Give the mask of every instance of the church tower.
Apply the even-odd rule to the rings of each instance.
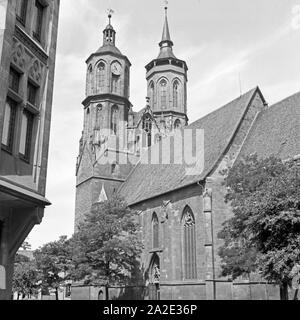
[[[150,99],[150,105],[156,120],[162,132],[171,132],[176,129],[186,126],[188,123],[187,112],[187,74],[188,68],[186,62],[179,59],[173,54],[173,43],[171,39],[168,22],[167,12],[168,8],[165,6],[165,19],[161,43],[159,43],[160,49],[159,56],[148,64],[146,67],[147,73],[147,86],[148,96]]]
[[[128,121],[128,116],[132,111],[132,106],[129,100],[130,92],[130,70],[131,64],[128,58],[120,52],[116,45],[116,32],[111,24],[112,10],[110,10],[108,16],[109,22],[103,32],[103,45],[87,59],[86,93],[86,97],[82,104],[84,107],[84,122],[82,136],[80,140],[79,155],[77,159],[76,174],[77,179],[76,194],[76,219],[75,223],[76,227],[86,214],[90,211],[93,204],[109,199],[125,180],[132,169],[132,164],[127,160],[128,154],[120,142],[126,133],[126,129]]]
[[[116,32],[111,24],[111,12],[108,17],[109,22],[103,33],[103,44],[96,53],[94,53],[86,60],[87,66],[86,98],[83,102],[84,108],[84,132],[83,136],[84,140],[89,140],[97,131],[105,129],[110,130],[110,135],[118,135],[119,125],[120,122],[126,122],[128,119],[128,113],[131,107],[129,100],[130,76],[130,70],[131,64],[127,57],[122,54],[115,44],[116,38]]]

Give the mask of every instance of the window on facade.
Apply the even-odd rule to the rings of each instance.
[[[111,119],[111,129],[114,135],[117,135],[118,129],[119,110],[117,106],[115,106],[112,108]]]
[[[27,99],[29,103],[35,106],[37,105],[38,88],[38,87],[33,84],[29,81],[28,80],[27,89]]]
[[[27,161],[31,160],[30,159],[31,147],[32,138],[33,128],[34,117],[33,114],[26,110],[24,110],[22,114],[21,131],[20,139],[19,152],[23,159]]]
[[[162,109],[166,109],[167,105],[167,84],[166,80],[162,80],[160,83],[160,91],[161,107]]]
[[[181,128],[181,123],[179,119],[177,119],[174,124],[175,131],[176,130],[177,130]]]
[[[71,284],[67,284],[66,287],[66,292],[65,296],[68,298],[71,297]]]
[[[183,226],[183,239],[184,261],[184,271],[185,279],[192,280],[197,278],[197,274],[196,251],[196,240],[195,219],[192,210],[187,206],[184,211],[182,220]]]
[[[103,92],[105,85],[105,64],[102,62],[98,64],[97,71],[97,91],[99,92]]]
[[[96,130],[100,130],[101,128],[101,116],[103,108],[104,107],[100,104],[98,104],[96,108],[96,119],[95,128]]]
[[[152,219],[152,225],[153,247],[155,249],[159,248],[159,222],[158,217],[156,213],[154,213]]]
[[[174,85],[173,86],[173,100],[175,110],[177,107],[178,109],[179,103],[179,85],[178,81],[175,81]]]
[[[124,94],[125,92],[125,97],[128,97],[129,95],[130,80],[129,73],[129,69],[127,66],[125,69],[125,90]]]
[[[9,88],[16,92],[17,93],[19,92],[20,80],[20,73],[18,73],[15,69],[11,68],[10,67],[9,80]]]
[[[150,104],[152,107],[153,109],[154,105],[154,85],[153,81],[150,85],[150,90],[149,94],[150,92],[149,98],[150,96]]]
[[[15,127],[16,115],[16,104],[11,100],[7,100],[5,108],[4,120],[2,136],[2,146],[6,151],[11,152],[12,152],[13,146]]]
[[[112,75],[112,92],[115,93],[119,93],[119,83],[120,77],[115,75]]]
[[[142,128],[146,134],[147,136],[147,147],[150,147],[152,143],[152,120],[150,115],[148,114],[147,114],[143,116]]]
[[[36,0],[35,3],[35,18],[34,29],[33,34],[34,38],[40,42],[42,37],[43,20],[44,16],[44,9],[45,9],[41,2],[38,0]]]
[[[89,66],[87,76],[87,94],[90,95],[88,94],[93,94],[93,85],[92,81],[93,77],[93,73],[92,73],[93,71],[92,66]]]
[[[18,0],[17,3],[16,18],[17,16],[18,21],[22,23],[25,27],[26,21],[27,10],[28,4],[28,0]]]

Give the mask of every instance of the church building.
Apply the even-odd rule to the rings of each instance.
[[[76,174],[77,178],[76,201],[76,227],[90,210],[93,204],[107,200],[115,193],[121,194],[132,209],[137,210],[142,228],[143,251],[142,262],[145,290],[144,299],[161,300],[268,299],[279,299],[279,288],[257,277],[235,281],[221,277],[221,262],[217,252],[222,243],[218,236],[224,222],[232,216],[231,207],[224,201],[226,190],[222,183],[225,177],[219,172],[229,167],[243,157],[255,153],[260,157],[276,156],[284,159],[300,159],[300,92],[272,106],[268,105],[260,89],[256,87],[199,120],[190,123],[187,114],[187,98],[188,64],[176,56],[173,50],[174,43],[171,39],[166,8],[165,18],[158,56],[146,65],[146,82],[148,96],[145,107],[138,112],[134,111],[130,99],[130,60],[116,47],[116,32],[111,23],[111,14],[107,26],[103,32],[103,45],[87,59],[86,97],[83,102],[84,112],[84,126],[80,143]],[[175,140],[189,130],[203,133],[203,139],[191,144],[195,160],[192,164],[186,161],[178,162],[174,153],[167,162],[160,153],[168,147],[175,152],[182,147]]]

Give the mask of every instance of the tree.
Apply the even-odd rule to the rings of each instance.
[[[27,296],[29,297],[32,295],[36,294],[38,291],[39,286],[38,285],[38,272],[37,267],[34,261],[30,261],[28,260],[26,261],[24,260],[20,262],[15,264],[14,270],[13,283],[13,292],[17,292],[18,294],[18,300],[20,295],[20,293],[23,297]]]
[[[68,240],[67,236],[62,236],[59,240],[46,244],[34,252],[34,255],[39,273],[39,278],[41,281],[43,290],[51,288],[55,290],[56,296],[56,300],[58,300],[58,291],[61,284],[67,279],[71,272],[73,264],[72,261],[70,240]]]
[[[261,160],[255,155],[251,155],[223,174],[227,176],[225,184],[228,189],[226,201],[231,203],[234,216],[224,223],[223,229],[218,236],[224,240],[224,244],[220,249],[219,253],[222,259],[222,275],[236,278],[242,275],[248,275],[253,272],[259,272],[266,280],[278,283],[281,289],[281,299],[288,299],[288,287],[291,283],[292,277],[291,272],[294,266],[300,263],[300,169],[296,162],[292,161],[283,163],[280,159],[273,157]]]
[[[27,241],[23,241],[25,242],[21,245],[20,249],[25,250],[23,251],[31,250],[31,246],[32,247],[30,243]]]
[[[137,215],[135,211],[129,209],[124,200],[115,195],[112,199],[104,202],[95,204],[92,208],[91,212],[86,216],[84,222],[80,224],[78,232],[73,236],[73,261],[75,265],[73,273],[73,279],[78,281],[82,280],[87,284],[106,285],[106,296],[108,300],[108,285],[121,284],[126,285],[132,277],[138,263],[138,259],[141,253],[142,245],[139,239],[138,234],[140,229],[137,220]]]

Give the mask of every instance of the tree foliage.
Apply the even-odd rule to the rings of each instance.
[[[78,280],[82,280],[87,284],[108,284],[112,285],[117,284],[127,284],[130,280],[138,262],[142,247],[138,237],[139,229],[136,212],[129,209],[125,201],[117,196],[115,196],[110,200],[95,204],[91,211],[80,225],[78,231],[73,238],[73,261],[75,265],[73,273],[73,279]]]
[[[258,272],[267,280],[279,283],[283,291],[282,297],[287,297],[287,288],[291,281],[291,269],[300,262],[300,169],[296,162],[292,161],[284,163],[280,160],[273,157],[261,160],[256,155],[252,155],[237,164],[226,173],[226,185],[228,189],[226,201],[231,203],[234,216],[226,222],[218,237],[225,241],[219,252],[223,262],[223,276],[231,276],[235,278],[253,272]]]
[[[18,297],[20,294],[22,297],[35,295],[38,291],[39,286],[38,285],[38,272],[37,267],[34,261],[30,261],[25,259],[21,259],[20,262],[16,263],[14,268],[13,285],[13,292],[14,292],[18,293]]]
[[[58,290],[62,283],[67,280],[72,270],[73,265],[71,253],[71,247],[70,240],[68,240],[66,236],[62,236],[58,241],[51,242],[43,246],[34,252],[34,255],[37,267],[39,271],[39,277],[41,284],[43,290],[54,289],[56,293],[56,298],[58,301]]]

